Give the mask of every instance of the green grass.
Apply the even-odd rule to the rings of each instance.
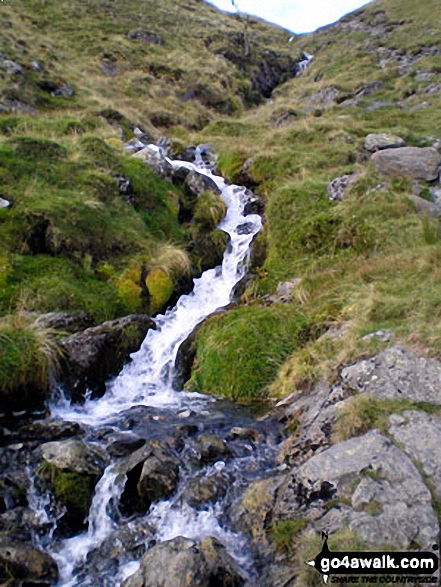
[[[205,393],[225,396],[232,399],[246,402],[264,398],[267,393],[267,387],[275,376],[279,366],[299,344],[299,341],[306,331],[305,317],[296,312],[287,313],[284,308],[276,307],[265,308],[255,307],[248,307],[212,317],[201,330],[198,340],[196,361],[197,367],[188,386],[191,389]]]
[[[19,393],[21,388],[35,388],[35,394],[48,388],[50,376],[55,376],[58,370],[61,352],[54,339],[51,331],[28,323],[20,317],[12,317],[0,321],[0,389],[2,393],[2,404],[5,405],[5,397],[10,394]]]

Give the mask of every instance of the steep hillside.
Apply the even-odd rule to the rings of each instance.
[[[270,396],[309,386],[320,375],[334,376],[342,363],[375,350],[379,343],[363,340],[364,334],[383,328],[394,329],[397,337],[437,356],[441,349],[438,290],[439,234],[438,207],[433,205],[440,193],[436,182],[416,180],[405,170],[390,176],[380,174],[369,161],[376,147],[365,148],[365,139],[369,134],[386,132],[399,136],[407,146],[439,148],[439,132],[441,111],[440,14],[435,0],[405,3],[379,0],[348,16],[335,25],[295,39],[292,45],[315,56],[308,70],[274,91],[272,100],[234,121],[226,119],[212,123],[196,139],[213,141],[220,153],[221,170],[233,181],[245,182],[266,199],[266,228],[254,246],[258,269],[243,298],[250,307],[247,328],[261,335],[261,353],[265,357],[267,330],[252,326],[252,309],[270,303],[265,295],[274,294],[279,281],[299,280],[284,311],[301,315],[309,323],[309,340],[286,361],[273,383],[277,367],[287,359],[284,346],[271,362],[270,375],[257,383],[261,393],[271,383]],[[199,386],[206,373],[213,391],[247,395],[243,388],[234,390],[232,370],[223,372],[218,354],[214,360],[220,369],[213,372],[209,342],[227,318],[216,318],[206,327],[207,335],[201,336]],[[339,185],[347,186],[347,198],[326,189],[331,180],[349,174]],[[332,340],[319,337],[330,326],[342,335]],[[236,348],[247,347],[246,335],[233,340]],[[252,381],[261,376],[250,363],[249,375]],[[272,308],[267,308],[269,325]]]

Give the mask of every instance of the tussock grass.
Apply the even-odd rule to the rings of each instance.
[[[20,315],[16,315],[0,319],[0,390],[4,393],[19,392],[21,387],[27,387],[34,386],[38,389],[46,389],[51,381],[59,371],[62,354],[62,349],[57,343],[54,331],[35,323],[31,323]]]

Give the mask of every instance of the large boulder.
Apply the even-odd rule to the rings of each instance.
[[[407,176],[417,180],[434,181],[438,178],[441,161],[441,156],[437,150],[431,147],[424,148],[412,147],[403,147],[401,148],[387,149],[374,153],[372,157],[372,161],[377,171],[380,173],[391,176]]]
[[[93,321],[90,315],[82,311],[71,313],[52,312],[40,315],[35,321],[35,323],[44,328],[59,330],[70,333],[73,333],[81,331],[93,325]]]
[[[133,575],[123,582],[122,587],[196,587],[208,587],[216,585],[218,587],[241,587],[246,583],[235,568],[234,562],[220,542],[213,538],[208,538],[200,543],[183,537],[179,537],[157,545],[147,552],[142,559],[140,569]]]
[[[386,133],[371,134],[367,135],[365,139],[364,145],[365,149],[371,152],[375,152],[380,150],[396,148],[404,147],[406,143],[401,137],[385,132]]]
[[[146,315],[130,315],[123,318],[106,322],[98,326],[90,328],[62,339],[60,343],[65,352],[62,382],[66,390],[74,401],[82,401],[87,390],[91,390],[93,394],[98,396],[104,394],[106,381],[111,377],[118,374],[129,359],[131,353],[138,350],[149,329],[156,327],[152,319]]]
[[[296,494],[300,512],[313,517],[316,528],[332,533],[346,526],[368,544],[389,544],[406,550],[416,543],[423,549],[430,549],[437,540],[439,529],[437,516],[433,510],[431,493],[424,483],[420,473],[410,458],[377,430],[373,430],[363,436],[342,442],[311,458],[295,474]],[[279,490],[277,500],[284,501],[284,487]],[[292,491],[292,482],[285,488]]]
[[[6,580],[2,585],[37,585],[43,587],[53,585],[58,581],[58,569],[56,563],[51,556],[29,545],[16,542],[5,538],[0,538],[0,579]]]
[[[165,442],[150,441],[127,458],[122,460],[118,465],[118,471],[127,477],[124,491],[121,497],[121,505],[123,510],[129,514],[136,512],[146,513],[152,503],[169,497],[176,491],[179,481],[179,459],[175,451]]]
[[[107,462],[106,456],[98,448],[87,445],[79,439],[49,442],[41,445],[38,450],[43,460],[38,472],[39,481],[48,485],[52,490],[60,506],[64,507],[66,511],[59,522],[59,529],[62,534],[70,535],[85,529],[85,518],[87,517],[92,500],[96,483],[102,475]]]
[[[359,393],[369,393],[383,399],[409,399],[414,401],[441,405],[441,363],[436,360],[417,356],[406,347],[397,345],[388,349],[369,359],[363,360],[342,370],[341,377],[344,383],[353,390]]]

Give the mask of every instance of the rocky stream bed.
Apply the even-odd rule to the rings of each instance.
[[[252,240],[262,222],[251,206],[253,196],[247,189],[227,185],[199,161],[199,166],[173,162],[151,151],[164,169],[196,173],[215,182],[229,209],[220,227],[231,236],[222,266],[207,271],[196,281],[192,293],[182,296],[175,307],[146,325],[147,338],[126,367],[100,391],[73,405],[60,390],[54,397],[46,417],[32,418],[25,412],[3,417],[0,456],[0,576],[7,585],[36,585],[128,587],[235,586],[286,587],[303,584],[294,535],[289,549],[280,549],[273,535],[278,524],[297,521],[304,540],[326,530],[331,535],[345,529],[356,534],[365,545],[386,545],[399,549],[432,549],[438,544],[439,526],[441,417],[441,362],[423,358],[393,340],[391,331],[371,334],[390,346],[373,357],[344,368],[332,385],[322,380],[306,393],[295,392],[267,413],[181,390],[175,364],[179,349],[200,321],[229,304],[235,288],[244,275]],[[341,421],[351,408],[361,401],[386,401],[387,410],[378,409],[367,424],[345,428]],[[88,334],[71,341],[71,353],[86,343]],[[80,396],[90,386],[85,365]],[[97,356],[98,363],[107,355],[105,344]],[[95,333],[107,341],[106,328]]]

